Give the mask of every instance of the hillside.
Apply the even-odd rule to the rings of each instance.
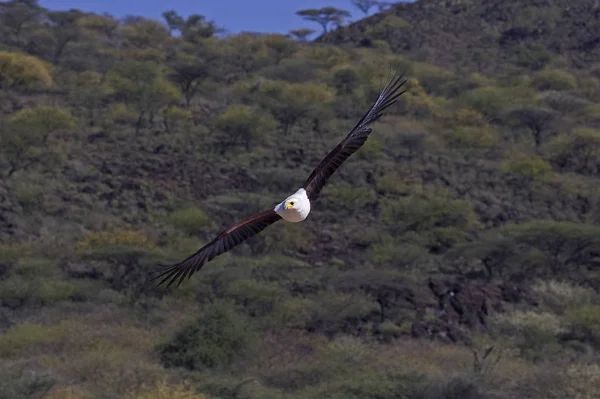
[[[498,3],[496,17],[488,13],[494,1],[462,2],[462,7],[423,1],[394,8],[403,21],[378,14],[321,38],[332,43],[295,41],[279,34],[215,36],[216,27],[202,16],[167,13],[166,23],[133,16],[123,20],[77,11],[51,12],[30,1],[0,2],[0,360],[0,398],[250,399],[255,398],[426,399],[595,398],[600,390],[600,192],[600,80],[591,62],[577,63],[576,52],[557,55],[591,32],[562,18],[554,26],[573,26],[571,35],[543,34],[531,43],[543,64],[523,62],[520,46],[486,45],[480,35],[446,35],[432,24],[454,14],[455,32],[485,26],[502,35],[497,19],[515,21],[527,14],[513,1]],[[148,278],[158,263],[178,262],[237,220],[270,208],[298,189],[318,162],[341,140],[374,101],[391,65],[407,73],[409,90],[375,125],[370,139],[331,178],[304,223],[279,223],[213,261],[176,289],[157,288]],[[398,37],[427,43],[431,53],[401,47]],[[376,33],[368,47],[354,30]],[[396,35],[410,21],[412,36]],[[463,58],[450,58],[450,48]]]
[[[338,44],[348,43],[368,47],[378,46],[378,40],[387,43],[393,52],[410,55],[422,61],[430,62],[443,67],[460,70],[476,70],[482,72],[500,71],[516,66],[537,70],[544,68],[551,58],[561,57],[562,61],[576,68],[596,68],[600,58],[600,31],[598,21],[600,14],[600,5],[594,0],[571,1],[567,0],[539,0],[533,1],[499,0],[464,1],[456,0],[421,0],[408,3],[397,3],[389,10],[349,25],[318,38],[320,42]]]

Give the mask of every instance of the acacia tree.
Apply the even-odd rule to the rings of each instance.
[[[185,23],[185,19],[179,15],[175,10],[171,10],[161,13],[168,27],[169,34],[172,35],[173,31],[177,31],[181,33],[182,28]]]
[[[52,155],[46,144],[50,135],[63,129],[72,128],[75,124],[75,120],[69,111],[58,107],[48,106],[38,106],[31,108],[25,108],[12,115],[7,125],[1,125],[0,146],[3,153],[3,157],[8,165],[8,170],[4,176],[9,177],[19,170],[24,169],[47,158]]]
[[[58,63],[67,45],[72,42],[78,39],[81,34],[81,29],[78,23],[78,19],[84,14],[78,10],[71,10],[66,12],[48,12],[47,16],[51,24],[51,30],[54,43],[54,49],[52,57],[52,61],[55,65]]]
[[[366,15],[368,15],[370,9],[375,6],[379,5],[380,2],[376,0],[352,0],[352,4],[359,9]]]
[[[176,99],[179,93],[176,88],[172,85],[163,77],[161,69],[158,64],[150,61],[135,61],[131,60],[123,63],[113,70],[109,71],[108,79],[117,94],[136,110],[137,114],[136,131],[136,135],[139,135],[141,124],[145,115],[148,114],[152,115],[163,107]]]
[[[328,29],[331,24],[338,26],[342,24],[345,18],[352,16],[348,11],[339,9],[334,7],[329,6],[318,9],[310,9],[300,10],[295,13],[297,15],[308,21],[320,23],[324,33],[328,33]]]
[[[190,107],[191,101],[204,81],[210,76],[211,69],[208,60],[196,57],[186,54],[181,54],[168,63],[172,71],[167,77],[179,87],[185,98],[186,109]]]
[[[558,113],[550,109],[534,106],[525,105],[508,110],[508,123],[516,127],[524,127],[530,130],[536,147],[540,146],[552,127],[556,122],[558,118]]]

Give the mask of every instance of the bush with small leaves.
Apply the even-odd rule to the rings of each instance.
[[[532,86],[538,90],[574,90],[577,86],[577,82],[575,77],[570,73],[564,70],[556,69],[545,69],[533,74]]]
[[[507,172],[517,174],[532,180],[543,178],[551,174],[552,168],[548,162],[538,156],[516,156],[506,160],[502,165],[502,169]]]
[[[560,315],[564,314],[567,309],[572,309],[592,304],[597,300],[597,296],[592,289],[564,281],[554,280],[538,280],[532,286],[532,291],[541,306],[555,313]]]
[[[43,86],[49,87],[53,85],[52,75],[51,74],[50,65],[39,59],[29,55],[4,51],[0,51],[0,88],[5,89],[17,88],[31,86],[32,84],[39,83]]]
[[[170,214],[169,221],[175,227],[184,231],[189,235],[197,235],[205,232],[214,225],[209,216],[202,209],[195,207],[189,207],[177,210]]]
[[[490,323],[497,332],[503,335],[512,336],[517,338],[517,346],[522,356],[530,360],[538,361],[542,359],[549,346],[557,346],[557,336],[562,330],[561,320],[556,315],[544,312],[540,313],[532,311],[513,311],[513,312],[499,315],[491,319]]]
[[[498,142],[497,138],[490,127],[460,126],[456,126],[449,132],[444,135],[444,138],[450,147],[457,148],[489,149],[496,145]]]
[[[565,134],[558,136],[552,141],[550,146],[552,163],[558,167],[560,171],[573,171],[579,173],[591,175],[596,175],[600,169],[600,130],[585,128],[578,128],[569,134]]]
[[[284,35],[278,34],[268,34],[270,35],[263,36],[262,40],[268,49],[274,59],[276,65],[278,64],[284,59],[292,57],[295,54],[299,47],[297,42]]]
[[[245,146],[247,150],[251,150],[252,146],[259,143],[267,133],[275,128],[276,124],[275,120],[268,114],[257,108],[241,104],[233,104],[226,109],[222,114],[215,118],[214,122],[217,127],[226,134],[224,141],[234,144],[240,142]]]
[[[171,133],[178,130],[179,126],[184,124],[192,120],[192,112],[186,109],[180,107],[174,106],[166,106],[161,112],[164,120],[164,124],[167,132]]]
[[[15,113],[11,117],[10,122],[13,128],[21,134],[28,132],[33,135],[45,145],[50,135],[59,131],[75,127],[76,121],[69,110],[54,106],[35,106],[31,108],[25,108]]]
[[[337,91],[338,95],[350,94],[356,89],[358,88],[360,81],[360,76],[358,71],[354,67],[347,65],[335,66],[330,73],[333,86]]]
[[[431,251],[443,251],[464,240],[471,229],[476,226],[476,219],[472,204],[468,201],[454,199],[452,194],[445,190],[429,190],[420,194],[416,194],[393,201],[384,201],[380,215],[380,220],[388,226],[394,235],[417,234],[416,241],[425,241]]]
[[[188,383],[174,384],[170,384],[166,381],[162,380],[152,384],[145,383],[140,387],[125,396],[126,399],[212,399],[209,396],[199,393]]]
[[[569,324],[569,329],[572,337],[583,342],[589,343],[597,348],[600,347],[600,305],[594,304],[587,304],[589,305],[577,306],[566,311],[566,319]]]
[[[322,83],[313,83],[297,84],[284,82],[266,81],[260,85],[257,100],[264,108],[270,111],[275,118],[283,127],[285,134],[301,120],[319,119],[326,116],[327,106],[332,103],[334,99],[334,92]]]
[[[518,87],[510,88],[502,88],[490,86],[476,88],[463,93],[454,100],[455,104],[460,107],[464,107],[473,109],[484,115],[489,120],[495,120],[501,116],[503,111],[516,103],[525,103],[532,100],[534,94],[530,89]]]
[[[155,244],[151,241],[145,232],[136,230],[122,229],[115,229],[105,231],[89,232],[84,235],[76,245],[77,251],[82,251],[100,249],[105,247],[118,245],[131,246],[140,248],[151,249],[155,248]]]
[[[182,327],[175,333],[170,341],[161,345],[157,348],[162,362],[166,367],[181,367],[191,370],[197,370],[226,368],[235,362],[245,359],[255,351],[259,336],[247,321],[229,305],[222,303],[217,303],[210,306],[194,321]]]

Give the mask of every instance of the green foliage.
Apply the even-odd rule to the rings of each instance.
[[[154,245],[145,232],[125,229],[113,229],[113,230],[93,232],[89,232],[83,235],[75,247],[80,251],[92,250],[112,246],[132,246],[140,248],[153,249]]]
[[[48,150],[45,146],[50,136],[62,130],[73,128],[76,123],[69,110],[51,106],[35,106],[31,108],[25,108],[13,114],[10,119],[8,125],[0,125],[0,147],[4,160],[0,159],[0,164],[5,162],[7,167],[6,177],[10,177],[17,171],[25,169],[34,164],[50,163],[60,158],[60,154],[54,149]]]
[[[573,171],[583,174],[595,174],[600,166],[600,131],[595,129],[585,128],[579,128],[569,134],[565,134],[555,137],[551,143],[551,159],[561,170],[568,171]]]
[[[456,126],[453,130],[444,136],[450,147],[463,148],[485,149],[493,147],[498,142],[492,131],[489,127],[461,126]]]
[[[387,14],[378,24],[371,26],[366,30],[365,35],[374,39],[381,39],[385,40],[389,39],[391,35],[398,31],[410,29],[412,25],[404,19],[397,16],[393,14]]]
[[[280,288],[276,286],[251,280],[236,280],[229,285],[226,292],[228,296],[234,300],[238,304],[244,306],[245,311],[252,317],[263,316],[272,313],[275,308],[285,295]]]
[[[549,313],[540,313],[532,311],[515,311],[510,313],[501,315],[493,319],[493,325],[503,334],[517,337],[517,347],[523,357],[535,361],[541,360],[540,358],[545,348],[550,345],[556,344],[557,335],[562,331],[561,321],[556,315]]]
[[[261,141],[268,132],[275,128],[276,123],[272,116],[263,112],[255,107],[239,104],[233,104],[227,108],[224,112],[215,119],[215,125],[227,135],[227,141],[233,144],[240,142],[249,150]]]
[[[204,232],[208,229],[214,226],[214,224],[206,213],[202,209],[194,207],[189,207],[181,209],[175,211],[170,214],[169,219],[170,223],[177,228],[182,230],[189,235],[197,235]]]
[[[265,44],[271,53],[274,59],[276,64],[279,64],[283,59],[292,57],[298,49],[298,43],[289,38],[284,35],[276,34],[271,34],[263,37],[264,44]]]
[[[162,362],[168,367],[183,367],[190,370],[216,369],[231,366],[233,362],[241,360],[250,355],[256,348],[258,335],[243,317],[229,306],[222,304],[215,304],[206,309],[200,317],[184,326],[174,335],[170,342],[162,344],[157,348]]]
[[[472,205],[469,201],[453,199],[452,194],[444,190],[436,191],[426,191],[419,195],[413,195],[394,201],[386,201],[381,211],[380,220],[389,226],[392,232],[397,235],[409,232],[415,232],[425,238],[431,250],[442,248],[447,248],[464,239],[466,232],[475,226],[476,220]]]
[[[70,110],[52,106],[37,106],[30,108],[25,108],[13,114],[10,121],[13,128],[20,134],[30,134],[35,136],[35,138],[40,140],[45,144],[50,135],[61,130],[73,128],[76,122],[71,114]]]
[[[103,102],[112,92],[111,88],[107,85],[102,74],[94,71],[84,71],[77,75],[72,84],[70,91],[71,102],[77,107],[81,107],[86,110],[89,124],[93,126],[96,121],[96,115]]]
[[[577,83],[575,77],[567,71],[558,69],[545,69],[538,72],[533,75],[532,86],[539,90],[572,90],[577,87]]]
[[[503,88],[487,86],[473,89],[461,94],[456,100],[456,104],[461,107],[471,108],[481,113],[487,118],[491,120],[500,116],[502,112],[512,104],[531,100],[532,94],[529,90],[522,88]]]
[[[170,104],[178,98],[179,92],[171,83],[166,80],[163,74],[161,66],[152,61],[137,61],[129,60],[123,62],[116,68],[108,72],[107,79],[116,94],[124,98],[127,104],[135,109],[138,115],[138,119],[136,125],[136,132],[139,133],[142,119],[146,113],[154,113],[159,111],[163,107]]]
[[[516,156],[506,160],[502,167],[506,172],[518,174],[528,179],[539,179],[548,176],[552,171],[550,164],[539,156]]]
[[[197,393],[195,389],[190,386],[190,384],[170,384],[165,381],[160,381],[152,385],[145,384],[126,396],[126,399],[210,399],[210,397],[200,393]]]
[[[335,7],[328,6],[320,9],[310,9],[300,10],[295,13],[297,15],[308,21],[316,22],[321,25],[325,34],[332,23],[335,26],[340,26],[345,18],[352,16],[348,11],[335,8]]]
[[[360,81],[360,77],[359,73],[356,69],[351,66],[345,65],[337,66],[331,71],[331,79],[333,85],[337,91],[338,95],[349,94],[357,89]]]
[[[25,352],[30,353],[34,353],[46,346],[59,343],[69,331],[69,323],[62,323],[51,325],[47,325],[27,323],[20,324],[16,324],[7,330],[0,338],[0,354],[4,357],[13,357]]]
[[[286,133],[299,121],[305,119],[322,117],[326,109],[326,106],[332,102],[334,97],[333,93],[326,85],[317,83],[297,84],[280,81],[267,81],[260,84],[257,101],[265,108],[269,110],[278,122],[283,126]]]
[[[590,304],[571,309],[567,311],[566,316],[567,321],[570,323],[570,328],[574,336],[582,341],[587,342],[598,347],[600,344],[600,306],[595,304]]]

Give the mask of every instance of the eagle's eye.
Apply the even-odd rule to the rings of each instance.
[[[291,201],[290,204],[292,206],[294,206],[294,201]]]

